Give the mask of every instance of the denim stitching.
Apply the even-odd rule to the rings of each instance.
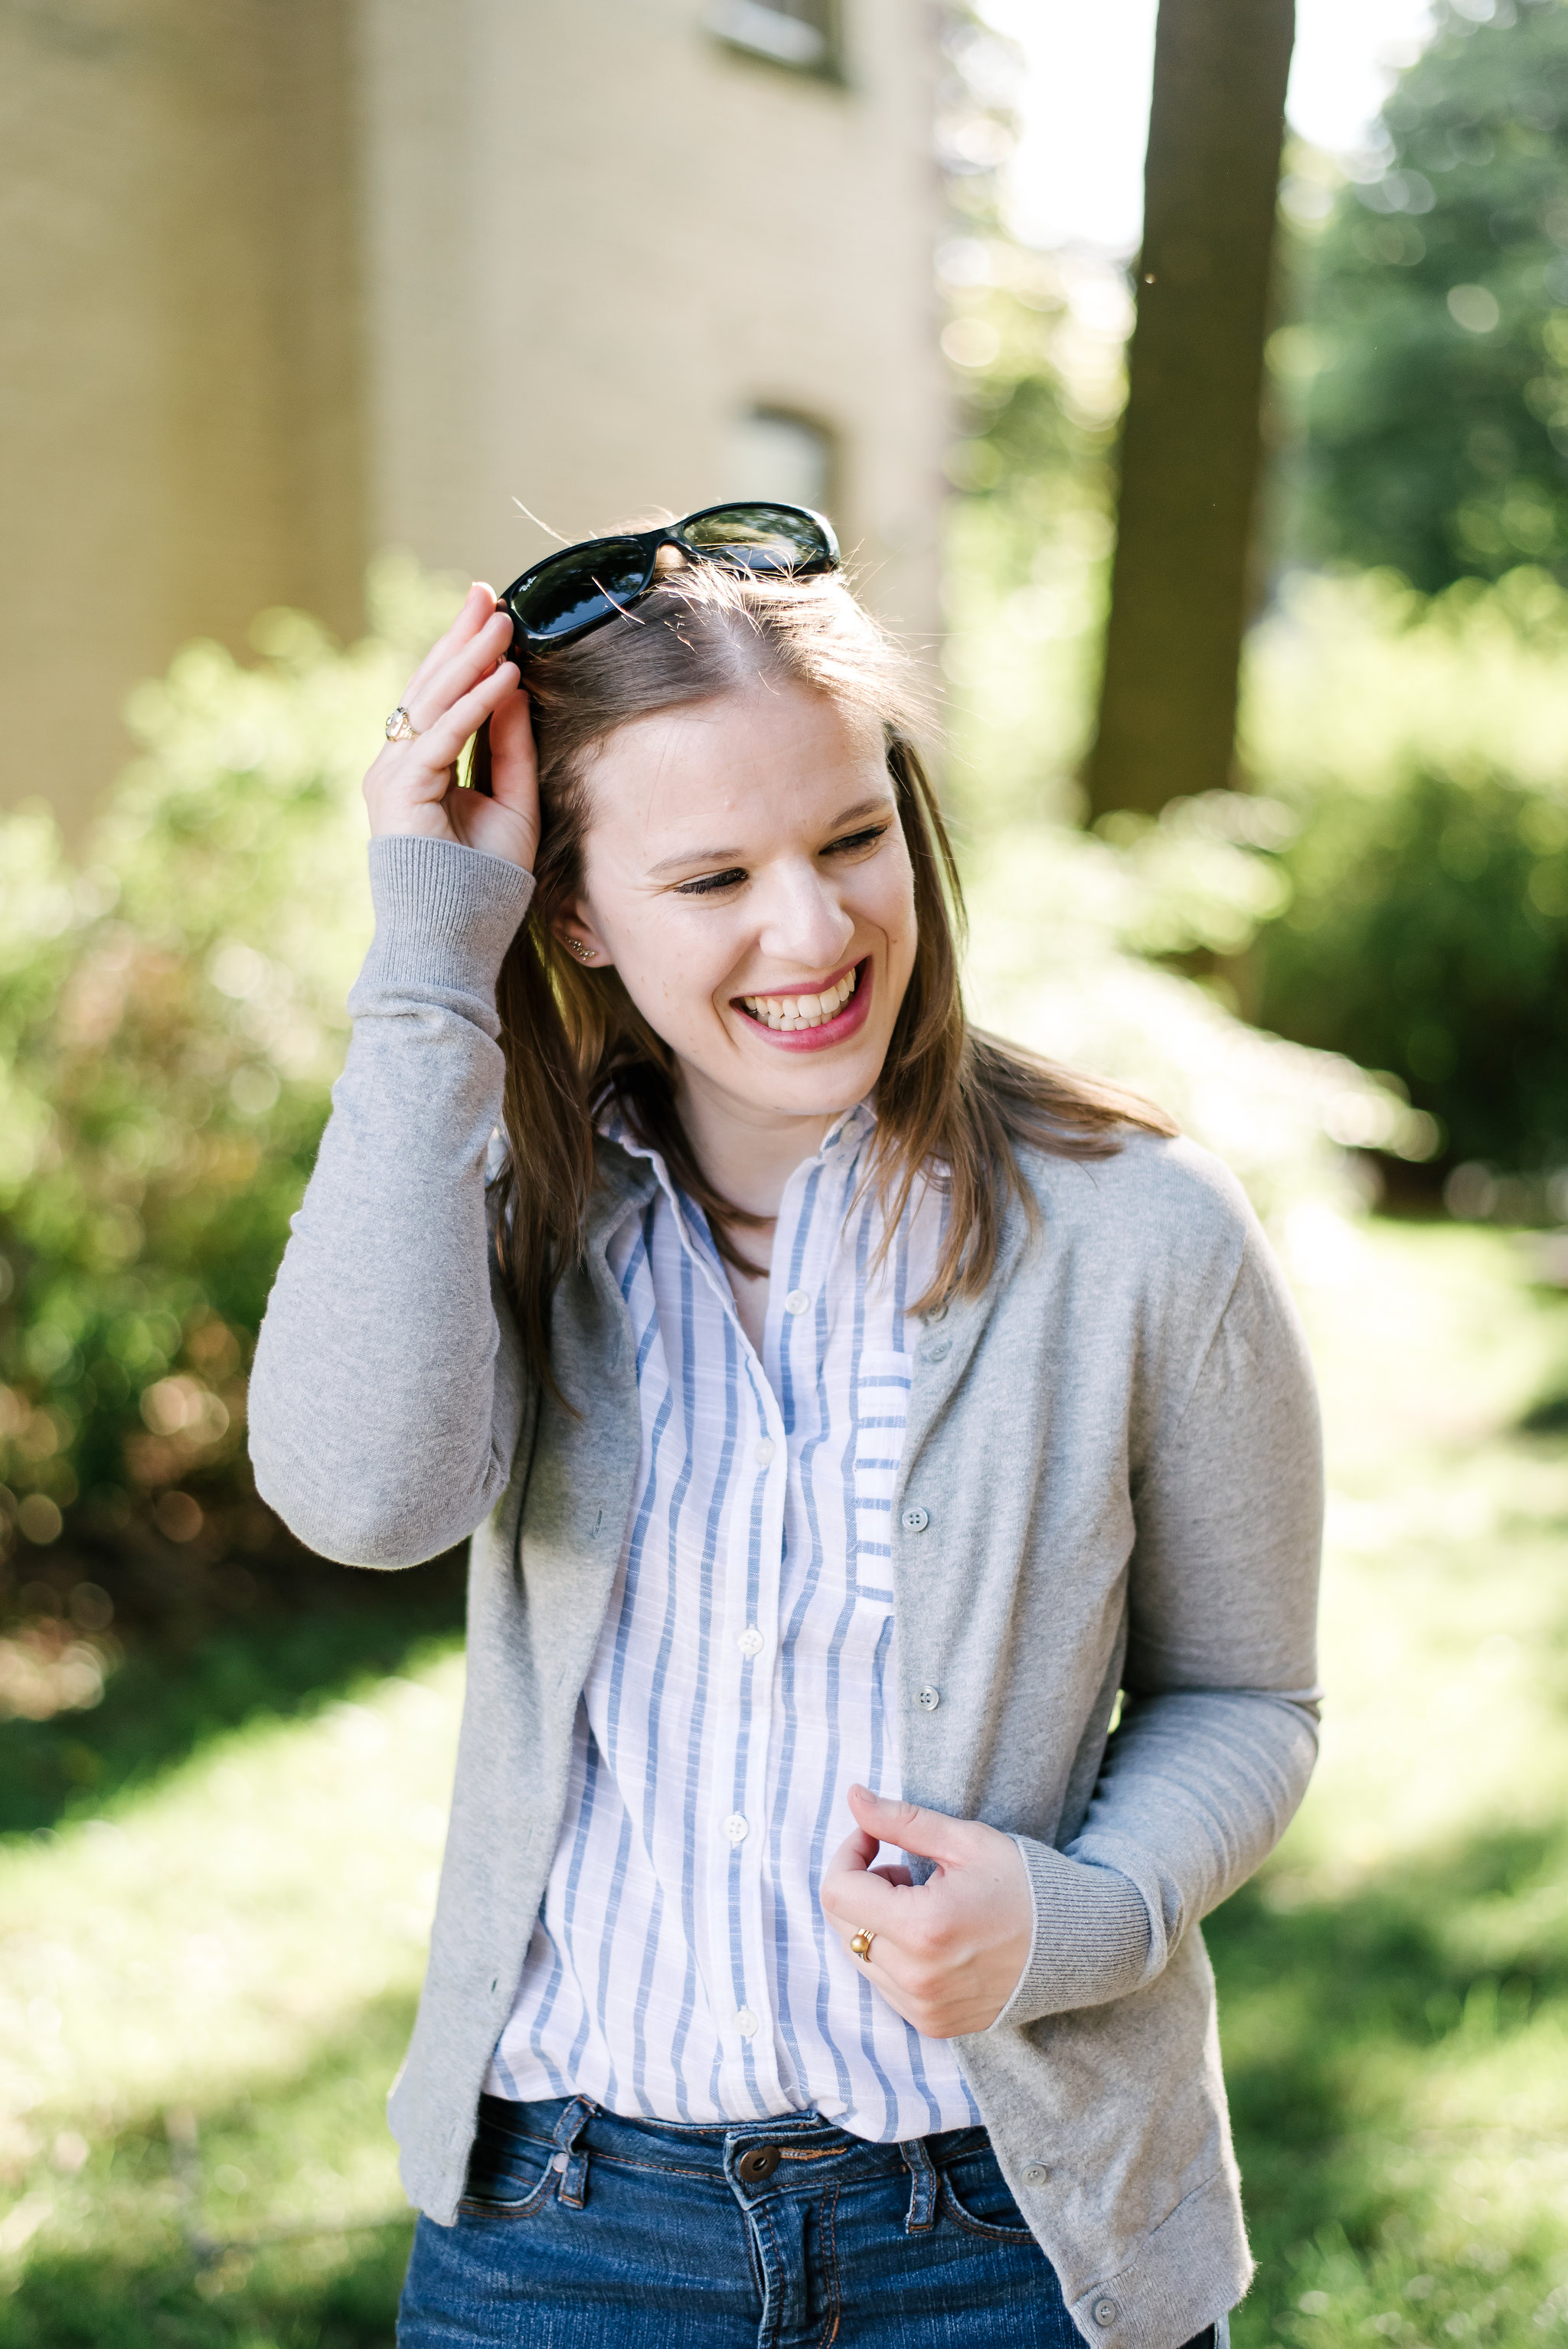
[[[941,2196],[950,2216],[963,2227],[978,2237],[997,2241],[1018,2244],[1034,2241],[1035,2238],[1028,2227],[1017,2228],[994,2226],[973,2216],[962,2205],[946,2178],[943,2177],[941,2183]]]
[[[823,2197],[820,2231],[822,2244],[822,2262],[829,2303],[825,2329],[819,2338],[822,2349],[837,2339],[841,2313],[841,2289],[836,2253],[836,2208],[841,2188],[835,2184]]]

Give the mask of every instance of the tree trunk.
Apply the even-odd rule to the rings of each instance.
[[[1145,225],[1120,458],[1119,516],[1098,734],[1088,769],[1091,812],[1157,809],[1168,801],[1232,783],[1237,671],[1247,595],[1248,549],[1261,452],[1260,399],[1284,96],[1294,35],[1294,0],[1160,0],[1145,186]]]

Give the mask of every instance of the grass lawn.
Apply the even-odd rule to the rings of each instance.
[[[1211,1922],[1233,2098],[1261,2277],[1236,2322],[1237,2349],[1332,2349],[1380,2337],[1411,2349],[1568,2343],[1568,1299],[1531,1287],[1524,1257],[1506,1237],[1445,1226],[1357,1226],[1301,1209],[1285,1243],[1325,1380],[1334,1497],[1326,1616],[1326,1756],[1305,1812],[1265,1873]],[[0,1842],[0,2349],[386,2349],[408,2234],[381,2112],[417,1990],[451,1763],[461,1665],[440,1643],[313,1711],[223,1732],[55,1836]]]

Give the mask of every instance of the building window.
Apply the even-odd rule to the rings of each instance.
[[[725,455],[725,498],[763,500],[804,506],[830,515],[837,499],[832,437],[818,424],[786,411],[757,408],[736,419],[730,427]]]
[[[727,44],[798,70],[831,75],[839,70],[839,0],[712,0],[705,17],[708,29]]]

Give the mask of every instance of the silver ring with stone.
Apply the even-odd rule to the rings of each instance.
[[[386,739],[390,742],[410,740],[417,738],[419,730],[416,729],[407,709],[403,705],[398,705],[387,717],[385,723]]]

